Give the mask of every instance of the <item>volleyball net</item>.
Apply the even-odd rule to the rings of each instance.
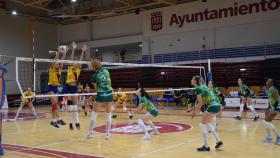
[[[137,86],[137,82],[141,82],[141,87],[146,88],[154,88],[151,90],[147,90],[148,93],[164,92],[169,91],[190,90],[194,88],[188,88],[192,76],[199,75],[206,79],[206,74],[204,66],[196,66],[156,64],[144,64],[120,63],[102,62],[103,67],[107,68],[111,75],[112,84],[113,88],[131,88]],[[96,95],[95,93],[85,93],[82,91],[76,94],[66,94],[62,91],[65,84],[67,72],[67,67],[76,64],[81,64],[81,72],[79,76],[79,85],[85,86],[88,85],[92,88],[90,80],[94,72],[89,69],[90,61],[63,60],[34,58],[16,57],[15,61],[16,73],[16,82],[19,88],[20,93],[22,94],[29,88],[33,89],[34,97],[39,98],[45,98],[55,96],[73,96]],[[48,94],[47,90],[49,74],[48,73],[49,68],[52,63],[58,63],[63,64],[62,75],[59,77],[61,85],[58,94]],[[135,89],[129,91],[121,92],[129,94],[135,93]],[[113,93],[119,93],[118,91]],[[30,96],[25,98],[31,98]]]

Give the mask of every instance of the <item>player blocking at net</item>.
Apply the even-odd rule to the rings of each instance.
[[[67,94],[74,94],[78,93],[78,81],[82,66],[81,64],[73,63],[75,64],[68,65],[67,70],[66,80],[66,84],[64,88],[64,93]],[[67,107],[69,115],[69,128],[70,130],[74,130],[73,123],[73,115],[75,115],[75,125],[77,129],[80,129],[79,115],[78,110],[78,96],[68,96],[66,97],[67,101]],[[76,43],[74,42],[72,42],[72,50],[70,59],[73,60],[75,55],[75,50],[77,47]],[[85,51],[87,50],[87,46],[83,46],[82,49],[82,51],[80,55],[80,61],[83,60]]]
[[[58,53],[57,51],[49,51],[50,55],[55,56],[54,59],[56,60],[50,64],[48,72],[48,82],[47,91],[49,95],[57,94],[58,92],[58,87],[61,86],[61,76],[63,65],[62,63],[58,63],[57,61],[62,54],[61,59],[62,60],[64,60],[66,56],[67,51],[67,47],[61,47],[58,49]],[[67,124],[61,119],[63,118],[59,117],[58,108],[59,104],[58,103],[58,98],[59,97],[55,96],[50,97],[50,98],[52,106],[52,110],[51,108],[52,114],[51,125],[57,128],[59,128],[59,125],[63,125]]]
[[[132,113],[128,110],[126,106],[127,96],[125,93],[122,93],[122,89],[120,88],[119,87],[118,91],[119,92],[114,94],[114,98],[117,100],[115,104],[113,106],[113,112],[117,107],[122,105],[124,111],[128,113],[129,117],[129,119],[132,119],[133,117]],[[117,118],[117,115],[115,114],[111,117],[116,118]]]
[[[91,69],[95,71],[91,79],[91,83],[93,84],[94,88],[94,89],[97,93],[95,103],[94,103],[92,111],[90,120],[90,124],[86,138],[89,139],[93,137],[93,130],[98,114],[98,109],[100,106],[104,106],[106,111],[105,117],[106,131],[105,135],[105,139],[109,139],[112,121],[111,115],[112,110],[113,94],[113,89],[111,85],[111,80],[109,71],[106,68],[102,67],[102,62],[96,59],[92,59],[89,66],[90,68]]]
[[[36,119],[38,119],[35,108],[34,109],[33,102],[35,98],[33,93],[30,87],[29,89],[28,87],[27,91],[24,92],[22,97],[21,98],[21,102],[20,106],[17,111],[16,115],[14,119],[15,121],[17,120],[19,115],[22,110],[22,108],[26,105],[28,105],[32,110],[33,114]],[[31,98],[24,98],[26,97],[33,97]]]

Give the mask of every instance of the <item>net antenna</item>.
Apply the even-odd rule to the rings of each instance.
[[[21,94],[23,94],[24,90],[25,89],[29,87],[34,87],[34,97],[39,98],[43,98],[55,96],[79,96],[92,95],[96,95],[96,93],[90,93],[68,94],[53,94],[55,95],[41,93],[41,87],[38,87],[40,78],[42,74],[47,74],[48,72],[48,65],[53,62],[62,63],[65,65],[74,64],[78,64],[89,65],[90,61],[65,60],[47,59],[35,58],[17,57],[16,58],[16,81],[18,85]],[[180,68],[184,69],[188,68],[193,69],[198,69],[200,70],[199,75],[206,79],[206,72],[204,66],[195,66],[173,65],[151,64],[142,64],[124,63],[120,63],[102,62],[102,65],[105,66],[109,69],[123,68],[142,67],[146,67],[167,68]],[[22,73],[21,69],[24,69],[25,64],[33,66],[33,70],[31,74],[31,77],[27,76],[30,73],[26,72],[24,73],[27,73],[24,78],[21,78],[20,72],[21,73]],[[193,89],[191,88],[183,88],[179,89],[166,89],[156,90],[146,91],[149,92],[173,91],[178,90],[184,90]],[[33,85],[25,85],[26,83],[25,79],[32,79],[33,81]],[[135,91],[128,91],[126,92],[121,92],[123,93],[132,94],[130,93],[135,93]],[[83,71],[85,71],[89,70],[88,68],[84,68]],[[43,68],[41,68],[41,64],[42,65],[46,66]],[[26,98],[30,98],[33,96],[28,96],[30,97],[24,97]],[[113,93],[117,93],[119,92],[115,92]]]

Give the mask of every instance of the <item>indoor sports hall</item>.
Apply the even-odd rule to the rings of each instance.
[[[185,158],[189,157],[200,158],[279,158],[280,152],[280,0],[0,0],[0,157],[7,158]]]

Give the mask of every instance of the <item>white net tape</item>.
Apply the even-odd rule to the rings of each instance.
[[[56,62],[58,63],[62,63],[66,66],[72,64],[82,64],[83,66],[82,72],[88,71],[88,67],[89,61],[64,60],[46,59],[32,58],[16,57],[16,80],[20,90],[21,94],[28,88],[32,88],[34,92],[34,97],[39,98],[51,97],[56,96],[79,96],[92,95],[96,95],[96,93],[88,93],[66,94],[46,94],[46,89],[48,82],[48,71],[50,63]],[[102,62],[103,66],[109,69],[119,69],[136,67],[149,68],[165,68],[188,69],[199,69],[200,75],[205,77],[205,70],[203,66],[177,66],[171,65],[149,64],[140,64],[122,63],[118,63]],[[168,89],[148,90],[149,93],[156,92],[174,91],[181,90],[190,90],[193,88],[181,88],[179,89]],[[62,72],[61,80],[62,86],[65,82],[66,76],[66,67]],[[122,93],[130,94],[135,93],[135,91],[127,91]],[[25,98],[31,98],[30,96]],[[88,77],[88,82],[90,79]],[[119,92],[114,92],[117,93]]]

